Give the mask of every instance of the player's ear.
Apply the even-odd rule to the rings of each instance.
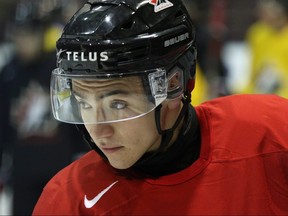
[[[177,98],[175,99],[170,100],[166,103],[168,103],[167,106],[170,110],[176,109],[180,107],[181,103],[181,99],[179,98]]]

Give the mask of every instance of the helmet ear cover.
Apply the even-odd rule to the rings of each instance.
[[[180,94],[185,93],[185,95],[187,91],[191,93],[193,91],[194,87],[195,80],[196,66],[196,57],[197,55],[195,47],[191,47],[185,54],[178,59],[176,64],[168,71],[168,76],[167,74],[168,79],[168,98],[175,98],[179,96]],[[169,83],[171,79],[175,82]],[[172,85],[173,86],[169,86],[169,84]]]

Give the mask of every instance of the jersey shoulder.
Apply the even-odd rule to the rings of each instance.
[[[220,97],[210,101],[208,101],[200,105],[200,109],[202,108],[210,110],[211,112],[220,114],[224,117],[230,116],[230,120],[240,120],[236,118],[245,119],[249,118],[250,121],[259,121],[263,120],[263,117],[267,117],[265,119],[266,121],[268,116],[271,120],[275,119],[276,120],[287,121],[288,115],[287,111],[288,105],[288,99],[283,98],[279,96],[274,95],[256,94],[245,94],[241,95],[233,95],[224,97]]]
[[[239,154],[250,156],[257,154],[274,152],[288,149],[288,100],[278,96],[272,95],[233,95],[219,98],[204,103],[195,108],[196,109],[200,124],[205,121],[209,128],[212,144],[217,146],[216,148],[228,149],[228,151],[235,151]]]

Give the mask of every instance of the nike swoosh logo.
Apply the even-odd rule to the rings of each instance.
[[[88,200],[86,195],[85,194],[84,200],[84,204],[86,208],[92,208],[101,198],[106,192],[110,190],[110,188],[114,186],[118,181],[116,181],[113,183],[98,194],[97,196],[90,200]]]

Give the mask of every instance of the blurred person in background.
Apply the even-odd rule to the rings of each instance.
[[[228,72],[226,66],[223,61],[221,54],[223,48],[226,42],[228,33],[227,20],[227,13],[228,13],[227,9],[228,1],[226,0],[209,0],[209,5],[207,19],[207,25],[209,30],[210,38],[208,42],[207,60],[206,65],[204,69],[208,80],[209,86],[209,91],[210,99],[221,96],[229,95],[230,92],[227,86],[227,80]]]
[[[209,99],[230,94],[226,80],[228,73],[227,69],[221,57],[221,52],[226,40],[226,36],[228,31],[226,22],[227,4],[226,0],[183,0],[184,3],[189,3],[187,8],[191,17],[194,22],[195,28],[197,32],[196,44],[197,50],[197,79],[195,91],[193,94],[193,103],[194,105]]]
[[[0,31],[0,73],[3,66],[7,61],[10,51],[9,47],[4,41],[5,35],[5,31]],[[11,2],[4,1],[0,1],[0,27],[1,29],[5,29],[6,24],[8,19],[9,19],[9,13],[11,9]],[[2,174],[2,157],[3,147],[4,146],[0,145],[0,196],[3,188],[3,178],[4,178]],[[0,130],[0,141],[2,136],[3,138],[3,131]]]
[[[265,94],[272,93],[288,98],[288,63],[287,59],[288,53],[288,0],[259,0],[256,9],[258,17],[257,21],[252,25],[250,27],[247,32],[247,40],[252,54],[251,69],[251,77],[250,82],[245,91],[251,93],[261,93]]]
[[[183,2],[187,4],[187,9],[191,18],[194,22],[195,28],[198,33],[196,44],[197,50],[197,62],[196,69],[197,73],[194,92],[193,90],[192,95],[193,99],[192,104],[194,105],[198,105],[206,100],[209,96],[207,81],[207,78],[204,73],[206,68],[207,60],[208,45],[210,38],[210,34],[206,22],[206,12],[209,6],[209,0],[204,1],[194,0],[183,0]]]
[[[57,39],[57,33],[61,27],[57,30],[52,20],[45,17],[39,16],[39,8],[42,2],[47,10],[47,3],[56,1],[24,1],[17,2],[16,11],[16,20],[10,31],[15,48],[15,53],[12,59],[2,69],[0,73],[0,129],[2,133],[0,143],[6,155],[10,156],[13,162],[10,170],[6,168],[10,173],[5,173],[6,178],[4,183],[11,185],[13,193],[12,213],[16,215],[30,215],[43,187],[47,182],[55,173],[75,159],[78,155],[87,150],[85,145],[79,145],[80,140],[78,136],[74,136],[77,132],[75,127],[59,123],[53,119],[50,104],[49,90],[50,80],[50,72],[54,67],[56,61],[55,50],[51,48],[54,40],[54,46]],[[3,166],[7,165],[7,161],[3,161]]]

